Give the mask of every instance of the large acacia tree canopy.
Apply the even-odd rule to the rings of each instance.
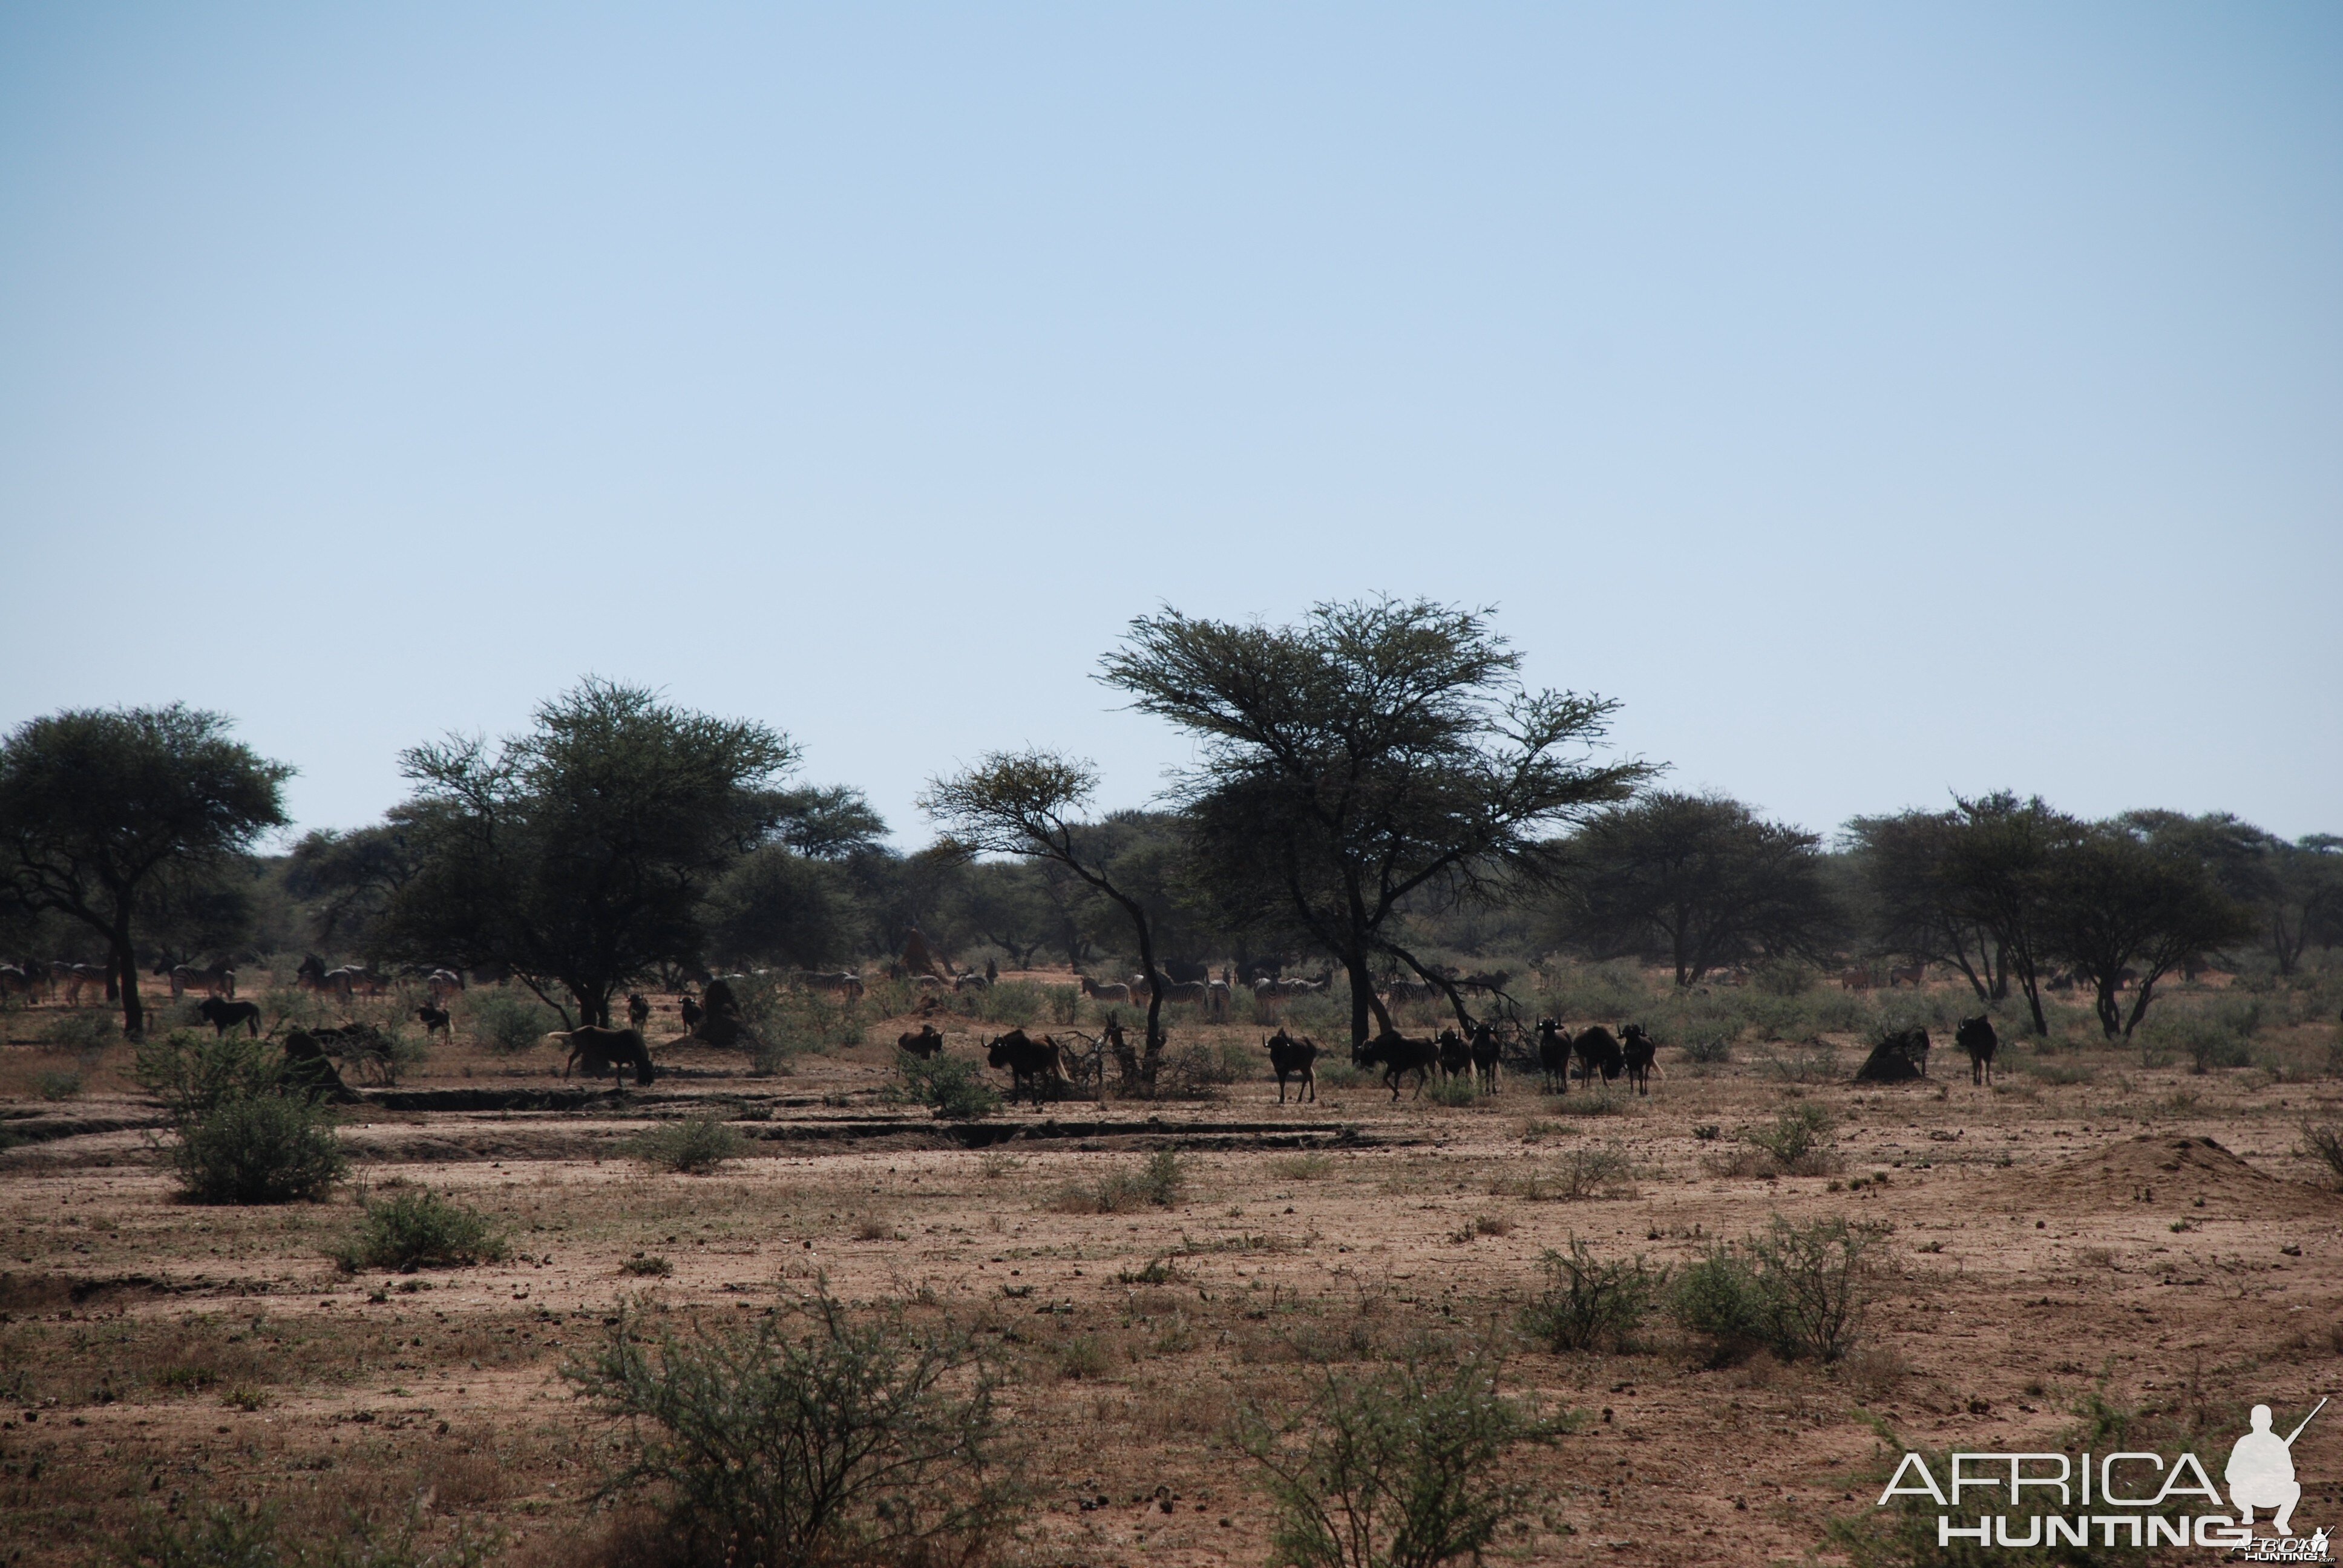
[[[158,709],[70,710],[26,722],[0,745],[0,873],[23,903],[64,914],[106,935],[121,989],[126,1029],[135,1033],[143,1026],[131,927],[140,899],[163,873],[193,873],[246,849],[260,833],[286,823],[280,789],[295,769],[263,759],[229,737],[229,720],[217,714],[174,705]]]
[[[702,900],[718,877],[789,819],[795,800],[774,784],[798,756],[788,738],[757,722],[720,719],[664,704],[645,689],[592,679],[539,709],[531,731],[494,746],[471,737],[408,750],[401,766],[417,786],[410,837],[420,841],[419,870],[392,895],[384,927],[393,950],[418,960],[508,964],[534,984],[567,990],[589,1021],[606,1021],[610,992],[662,963],[696,963],[704,942]]]
[[[1178,790],[1194,818],[1194,873],[1232,919],[1264,919],[1280,905],[1351,971],[1354,1038],[1363,1038],[1373,997],[1369,961],[1386,953],[1422,969],[1398,942],[1392,919],[1406,901],[1484,900],[1554,869],[1553,833],[1591,808],[1625,798],[1652,771],[1642,763],[1592,760],[1614,703],[1573,693],[1523,688],[1518,652],[1491,628],[1488,614],[1415,599],[1320,604],[1296,627],[1240,625],[1190,618],[1172,610],[1134,621],[1124,648],[1104,660],[1104,680],[1201,739],[1205,757]]]

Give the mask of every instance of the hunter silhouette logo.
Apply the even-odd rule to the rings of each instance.
[[[2291,1450],[2293,1442],[2328,1401],[2324,1398],[2284,1439],[2271,1432],[2272,1413],[2269,1406],[2257,1403],[2250,1412],[2250,1431],[2236,1442],[2224,1473],[2232,1504],[2237,1509],[2239,1524],[2251,1526],[2256,1507],[2276,1510],[2272,1523],[2278,1535],[2292,1535],[2291,1516],[2303,1490],[2295,1477]]]
[[[2048,1452],[1955,1452],[1938,1462],[1948,1468],[1941,1483],[1922,1454],[1907,1452],[1877,1501],[1885,1508],[1899,1497],[1928,1499],[1943,1510],[1935,1522],[1940,1549],[1964,1541],[1983,1547],[2026,1549],[2052,1545],[2224,1548],[2247,1562],[2332,1563],[2327,1529],[2298,1536],[2292,1516],[2304,1493],[2294,1466],[2293,1445],[2328,1402],[2323,1397],[2290,1431],[2279,1436],[2268,1404],[2251,1408],[2248,1430],[2234,1442],[2222,1473],[2227,1498],[2196,1454],[2185,1452],[2171,1460],[2147,1450],[2072,1455]],[[2271,1534],[2257,1535],[2256,1512],[2267,1511]],[[1963,1494],[1976,1491],[1993,1499],[1982,1511]]]

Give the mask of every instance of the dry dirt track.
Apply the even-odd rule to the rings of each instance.
[[[609,1516],[588,1504],[613,1436],[586,1421],[555,1370],[637,1295],[684,1314],[749,1314],[822,1280],[849,1301],[896,1300],[971,1324],[1007,1359],[1039,1502],[1017,1555],[1036,1563],[1261,1563],[1268,1508],[1220,1434],[1242,1401],[1288,1409],[1317,1366],[1379,1360],[1420,1339],[1509,1335],[1545,1251],[1571,1239],[1676,1262],[1781,1215],[1891,1221],[1895,1264],[1860,1353],[1833,1369],[1764,1360],[1712,1370],[1664,1327],[1642,1354],[1564,1357],[1517,1345],[1511,1381],[1585,1417],[1558,1448],[1517,1458],[1548,1501],[1503,1555],[1517,1562],[1760,1563],[1824,1552],[1825,1521],[1868,1511],[1884,1422],[1919,1447],[2062,1449],[2092,1391],[2164,1429],[2232,1432],[2257,1399],[2291,1411],[2343,1388],[2343,1199],[2316,1188],[2295,1129],[2305,1112],[2338,1117],[2338,1084],[2145,1070],[2112,1052],[2066,1085],[2012,1073],[1994,1091],[1959,1080],[1891,1089],[1785,1082],[1745,1064],[1698,1073],[1670,1050],[1656,1092],[1594,1116],[1523,1081],[1468,1108],[1422,1106],[1361,1084],[1282,1109],[1265,1078],[1182,1103],[1066,1102],[956,1131],[879,1100],[892,1048],[868,1043],[758,1080],[731,1053],[669,1050],[653,1090],[580,1092],[545,1067],[442,1047],[427,1073],[355,1112],[348,1131],[367,1182],[422,1181],[502,1216],[515,1249],[508,1263],[399,1278],[339,1275],[324,1252],[351,1224],[352,1201],[276,1211],[187,1208],[153,1164],[143,1104],[96,1075],[91,1095],[63,1107],[14,1099],[15,1126],[67,1132],[0,1154],[0,1563],[77,1563],[138,1505],[200,1497],[424,1501],[429,1523],[499,1530],[515,1562],[610,1562]],[[1709,1173],[1735,1131],[1803,1102],[1835,1115],[1841,1174],[1764,1181]],[[624,1140],[652,1121],[708,1108],[739,1120],[752,1152],[712,1177],[651,1174],[622,1156]],[[1081,1213],[1067,1194],[1164,1146],[1186,1153],[1188,1185],[1174,1208]],[[2343,1523],[2343,1422],[2318,1422],[2297,1446],[2305,1523]],[[1633,1174],[1587,1199],[1541,1198],[1575,1151],[1616,1144]],[[17,1094],[37,1049],[16,1045],[0,1091]],[[625,1271],[639,1255],[667,1260],[665,1278]]]

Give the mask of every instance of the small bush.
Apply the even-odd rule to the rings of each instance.
[[[887,1089],[887,1098],[897,1102],[931,1106],[940,1119],[959,1121],[980,1120],[1000,1111],[1002,1098],[971,1060],[940,1053],[925,1060],[899,1050],[896,1063],[897,1081]]]
[[[824,993],[790,987],[775,977],[752,977],[733,981],[757,1072],[767,1074],[786,1073],[792,1059],[804,1054],[823,1054],[834,1049],[859,1044],[865,1039],[864,1011],[850,1001],[835,1000]]]
[[[1684,1269],[1675,1281],[1670,1302],[1672,1314],[1682,1328],[1708,1341],[1712,1348],[1712,1360],[1720,1364],[1739,1359],[1768,1341],[1769,1324],[1764,1296],[1747,1262],[1730,1244],[1718,1244]]]
[[[1473,1079],[1469,1073],[1461,1073],[1453,1077],[1435,1078],[1425,1091],[1425,1098],[1433,1102],[1447,1108],[1461,1108],[1472,1105],[1481,1098]]]
[[[181,1122],[171,1160],[186,1197],[202,1203],[267,1204],[322,1199],[347,1170],[348,1159],[328,1116],[299,1099],[263,1093],[220,1100],[200,1117]]]
[[[1789,1357],[1806,1353],[1826,1362],[1837,1361],[1855,1341],[1872,1296],[1886,1237],[1885,1228],[1830,1218],[1797,1226],[1777,1216],[1767,1231],[1749,1241],[1771,1317],[1776,1352]]]
[[[34,1084],[35,1091],[42,1100],[51,1101],[64,1101],[79,1097],[83,1091],[84,1081],[80,1072],[63,1070],[42,1070],[35,1075]]]
[[[1338,1054],[1331,1058],[1322,1057],[1312,1065],[1315,1083],[1322,1089],[1342,1090],[1355,1088],[1370,1081],[1372,1075],[1353,1063],[1346,1055]]]
[[[1750,981],[1759,991],[1771,996],[1788,998],[1802,996],[1815,988],[1817,978],[1815,970],[1807,964],[1787,960],[1775,960],[1761,962],[1752,973]]]
[[[746,1142],[737,1129],[714,1117],[697,1117],[667,1123],[647,1131],[633,1140],[629,1149],[634,1157],[654,1169],[676,1173],[704,1174],[742,1153]]]
[[[1361,1377],[1323,1373],[1303,1413],[1277,1424],[1254,1409],[1246,1410],[1236,1426],[1240,1448],[1262,1468],[1279,1514],[1272,1537],[1272,1561],[1299,1568],[1432,1568],[1466,1557],[1477,1561],[1503,1527],[1531,1507],[1532,1486],[1519,1470],[1503,1462],[1509,1451],[1523,1442],[1551,1443],[1564,1429],[1564,1422],[1547,1419],[1530,1402],[1500,1393],[1495,1364],[1477,1355],[1443,1370],[1413,1355],[1393,1368]]]
[[[1743,1134],[1745,1141],[1762,1151],[1780,1173],[1803,1175],[1825,1174],[1838,1168],[1839,1162],[1828,1146],[1835,1121],[1827,1110],[1818,1105],[1804,1104],[1791,1107],[1780,1114],[1771,1127],[1749,1130]]]
[[[1838,1053],[1835,1046],[1817,1039],[1810,1040],[1786,1053],[1769,1051],[1765,1053],[1762,1060],[1766,1069],[1784,1081],[1804,1084],[1837,1081],[1842,1076]]]
[[[1731,1038],[1722,1033],[1704,1037],[1694,1037],[1685,1042],[1684,1049],[1689,1060],[1696,1065],[1714,1066],[1729,1064],[1732,1060]]]
[[[1000,981],[977,990],[959,994],[956,999],[971,1017],[1001,1028],[1021,1028],[1039,1022],[1046,1011],[1054,1019],[1057,1010],[1051,992],[1069,988],[1050,988],[1031,980]]]
[[[477,1211],[445,1200],[429,1190],[401,1191],[385,1202],[367,1201],[360,1229],[332,1255],[344,1272],[383,1269],[408,1274],[425,1267],[451,1267],[499,1261],[507,1254],[506,1241],[492,1221]]]
[[[1111,1359],[1106,1346],[1095,1334],[1078,1334],[1064,1342],[1058,1351],[1057,1361],[1060,1376],[1069,1380],[1095,1379],[1104,1375],[1111,1368]]]
[[[621,1261],[620,1268],[623,1272],[636,1277],[664,1278],[673,1274],[673,1264],[665,1256],[639,1252]]]
[[[86,1053],[102,1050],[121,1039],[118,1020],[112,1013],[101,1010],[86,1011],[75,1010],[58,1014],[42,1030],[42,1040],[50,1047]]]
[[[1178,1204],[1187,1179],[1183,1165],[1175,1151],[1156,1151],[1140,1168],[1117,1170],[1101,1178],[1093,1189],[1072,1188],[1063,1207],[1074,1211],[1116,1213],[1149,1207],[1170,1208]]]
[[[1566,1251],[1546,1251],[1542,1259],[1546,1288],[1523,1315],[1524,1331],[1558,1352],[1579,1352],[1600,1348],[1627,1349],[1668,1283],[1666,1268],[1649,1264],[1644,1256],[1607,1261],[1596,1258],[1582,1241],[1573,1236]]]
[[[2190,1073],[2201,1075],[2217,1069],[2235,1069],[2251,1066],[2253,1058],[2249,1034],[2234,1028],[2228,1021],[2199,1011],[2160,1012],[2141,1030],[2143,1050],[2177,1054],[2188,1060]],[[2258,1010],[2252,1020],[2258,1023]]]
[[[1720,1244],[1684,1271],[1674,1292],[1673,1310],[1681,1326],[1711,1341],[1721,1359],[1729,1359],[1761,1342],[1785,1360],[1807,1357],[1835,1362],[1854,1345],[1875,1289],[1886,1237],[1885,1228],[1830,1218],[1799,1226],[1777,1215],[1767,1231],[1735,1246]]]
[[[491,1051],[509,1055],[533,1049],[550,1032],[563,1027],[559,1013],[538,1000],[517,991],[500,988],[468,990],[462,1003],[463,1024],[475,1040]]]
[[[1216,1043],[1191,1042],[1170,1053],[1161,1070],[1164,1084],[1177,1093],[1224,1087],[1242,1081],[1259,1070],[1258,1048],[1249,1049],[1241,1041],[1225,1040]]]
[[[2343,1188],[2343,1123],[2317,1123],[2306,1119],[2300,1127],[2305,1144],[2308,1151],[2326,1165],[2331,1177],[2338,1188]]]
[[[792,1568],[809,1563],[972,1561],[1009,1522],[1018,1499],[1001,1462],[996,1372],[968,1340],[945,1331],[917,1331],[895,1314],[858,1325],[826,1291],[809,1305],[739,1326],[699,1326],[683,1335],[630,1309],[590,1357],[563,1373],[607,1417],[628,1424],[633,1462],[609,1482],[610,1491],[648,1483],[664,1491],[672,1524],[706,1560],[748,1568]]]

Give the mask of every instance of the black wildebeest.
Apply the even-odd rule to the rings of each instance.
[[[1655,1061],[1656,1043],[1639,1023],[1628,1023],[1623,1030],[1620,1047],[1626,1077],[1639,1094],[1648,1094],[1648,1081]]]
[[[1998,1049],[1997,1036],[1987,1016],[1979,1015],[1959,1020],[1956,1034],[1956,1044],[1969,1056],[1972,1062],[1973,1084],[1991,1085],[1994,1061]]]
[[[899,1049],[920,1060],[930,1060],[941,1053],[945,1043],[944,1037],[932,1023],[926,1023],[916,1033],[904,1033],[899,1036]]]
[[[988,1061],[992,1068],[1008,1070],[1012,1075],[1012,1102],[1021,1090],[1030,1089],[1035,1109],[1041,1107],[1046,1084],[1053,1086],[1061,1081],[1059,1052],[1053,1040],[1035,1041],[1019,1027],[988,1043]]]
[[[560,1035],[569,1048],[562,1076],[568,1079],[573,1067],[579,1069],[585,1076],[598,1077],[619,1067],[632,1066],[638,1085],[649,1086],[655,1080],[652,1062],[642,1035],[635,1030],[584,1025]]]
[[[322,1098],[339,1103],[353,1102],[358,1098],[347,1088],[320,1042],[308,1032],[297,1030],[287,1036],[283,1045],[284,1060],[277,1080],[280,1093],[299,1093],[311,1102]]]
[[[1472,1065],[1470,1050],[1466,1043],[1453,1028],[1442,1030],[1437,1040],[1437,1061],[1444,1080],[1451,1080],[1470,1070]]]
[[[705,1015],[703,1010],[698,1000],[688,992],[679,997],[679,1012],[687,1032],[695,1032]]]
[[[1399,1083],[1403,1075],[1413,1073],[1416,1080],[1415,1096],[1419,1099],[1431,1071],[1440,1061],[1440,1046],[1433,1040],[1412,1040],[1393,1032],[1387,1032],[1353,1049],[1353,1064],[1363,1069],[1383,1067],[1383,1079],[1395,1103],[1399,1096]]]
[[[1498,1078],[1502,1050],[1493,1025],[1483,1021],[1474,1028],[1469,1046],[1469,1054],[1476,1087],[1483,1092],[1493,1094],[1498,1092]]]
[[[1916,1028],[1883,1034],[1855,1075],[1856,1082],[1903,1082],[1925,1078],[1931,1044],[1926,1029]]]
[[[1279,1083],[1281,1104],[1285,1103],[1288,1076],[1299,1076],[1295,1097],[1298,1103],[1304,1096],[1315,1102],[1314,1060],[1321,1050],[1314,1040],[1307,1037],[1296,1039],[1282,1027],[1265,1040],[1264,1044]]]
[[[641,993],[629,992],[626,999],[629,1025],[639,1031],[647,1027],[651,1015],[651,1007],[648,1000]]]
[[[1554,1018],[1540,1019],[1536,1027],[1538,1039],[1537,1056],[1541,1070],[1550,1087],[1558,1081],[1563,1092],[1567,1093],[1572,1050],[1572,1038]]]
[[[417,1006],[416,1015],[418,1020],[424,1024],[427,1036],[434,1033],[447,1033],[450,1031],[451,1015],[445,1008],[433,1005]]]
[[[231,1028],[239,1023],[246,1025],[252,1038],[257,1038],[260,1008],[251,1001],[226,1001],[216,996],[206,996],[196,1007],[197,1013],[214,1027],[217,1035],[223,1036]]]
[[[1602,1025],[1594,1025],[1578,1033],[1572,1041],[1573,1052],[1579,1064],[1581,1081],[1591,1085],[1597,1071],[1606,1084],[1617,1077],[1624,1066],[1624,1052],[1617,1040]]]

